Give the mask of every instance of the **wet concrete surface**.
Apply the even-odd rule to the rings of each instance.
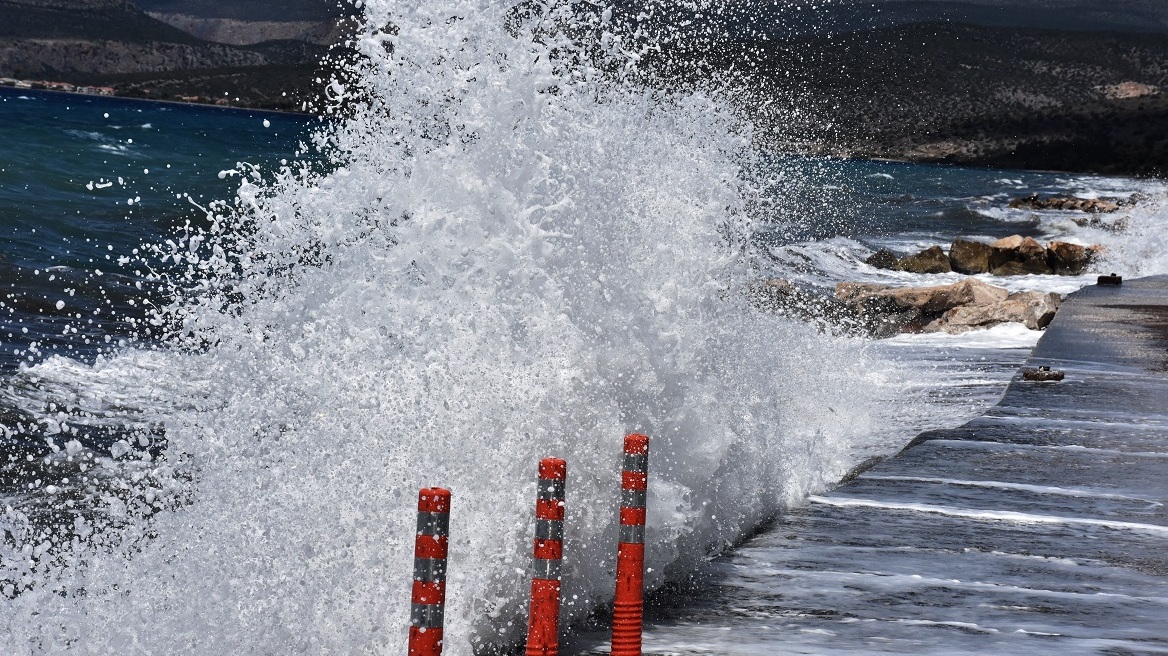
[[[789,654],[861,653],[966,654],[1011,653],[1056,654],[1168,654],[1168,276],[1126,281],[1121,287],[1089,287],[1069,297],[1035,349],[1026,366],[1049,366],[1067,373],[1061,382],[1027,382],[1018,373],[995,408],[959,428],[926,432],[902,452],[788,514],[732,554],[715,561],[693,582],[656,595],[650,611],[644,652],[654,654]],[[603,653],[600,641],[584,639],[569,653]]]

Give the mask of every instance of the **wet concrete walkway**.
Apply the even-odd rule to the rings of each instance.
[[[1068,299],[1034,351],[1028,366],[1048,365],[1067,374],[1061,383],[1032,383],[1015,376],[998,406],[960,428],[923,433],[909,448],[784,518],[729,556],[714,562],[696,588],[659,596],[646,633],[646,654],[910,653],[915,654],[1168,654],[1168,276],[1126,282],[1122,287],[1088,287]]]

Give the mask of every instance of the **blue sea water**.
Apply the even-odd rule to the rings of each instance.
[[[608,434],[641,427],[659,436],[649,535],[656,545],[651,582],[657,586],[753,531],[760,521],[830,487],[864,458],[895,452],[921,430],[957,425],[994,402],[1038,335],[1013,325],[962,335],[903,336],[878,343],[823,334],[789,319],[764,315],[725,299],[719,223],[727,212],[718,139],[739,143],[682,111],[698,138],[632,102],[591,105],[529,121],[526,97],[498,102],[499,116],[482,120],[474,137],[434,144],[401,146],[388,137],[399,116],[362,117],[337,141],[351,150],[317,166],[319,121],[307,117],[4,89],[0,91],[0,405],[3,502],[0,589],[12,609],[0,622],[28,653],[117,649],[141,638],[146,653],[374,652],[400,639],[378,627],[402,625],[409,605],[384,593],[408,575],[411,495],[418,485],[453,482],[462,533],[452,564],[451,652],[514,640],[523,600],[531,456],[553,450],[574,456],[569,575],[572,620],[603,604],[611,579],[595,562],[611,554]],[[1164,192],[1157,181],[763,154],[750,182],[768,189],[748,211],[758,227],[749,278],[780,277],[824,293],[845,279],[908,285],[954,282],[958,274],[925,276],[874,269],[862,261],[878,247],[909,252],[964,236],[991,240],[1017,233],[1107,247],[1102,266],[1130,276],[1164,271]],[[268,221],[226,267],[205,274],[238,287],[187,294],[202,343],[161,339],[156,309],[205,279],[184,274],[209,251],[196,231],[226,217]],[[1113,216],[1009,209],[1009,199],[1034,192],[1136,198],[1136,204]],[[1027,276],[985,280],[1011,288],[1070,292],[1093,280],[1096,269],[1082,276]],[[321,172],[303,183],[264,181],[303,161]],[[546,119],[558,130],[519,129]],[[612,120],[597,129],[590,111]],[[517,491],[496,499],[504,483]]]
[[[88,360],[111,344],[150,337],[141,326],[148,303],[164,301],[150,292],[159,290],[158,280],[145,265],[165,269],[161,261],[144,262],[140,256],[145,245],[163,243],[190,222],[202,222],[209,202],[230,198],[238,181],[218,175],[244,161],[268,171],[279,167],[280,161],[296,159],[316,119],[303,116],[4,88],[0,88],[0,263],[5,290],[0,323],[0,372],[11,374],[20,363],[32,363],[57,352]]]

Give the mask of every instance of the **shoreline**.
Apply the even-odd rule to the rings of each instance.
[[[1021,171],[1041,173],[1087,175],[1104,178],[1126,178],[1138,180],[1168,180],[1168,171],[1102,171],[1090,168],[1058,168],[1030,167],[1002,165],[990,157],[965,161],[955,161],[949,158],[913,157],[901,157],[858,153],[819,152],[794,150],[779,144],[761,142],[754,145],[760,150],[779,156],[816,158],[840,161],[865,162],[911,165],[927,165],[958,169]],[[195,107],[274,114],[322,119],[324,115],[309,112],[251,105],[156,98],[118,94],[115,87],[99,87],[48,80],[18,80],[14,78],[0,78],[0,91],[64,94],[88,98],[100,98],[147,102],[188,107]],[[95,93],[57,88],[50,88],[43,85],[68,85],[77,87],[109,89],[109,93]],[[6,83],[10,80],[26,83],[30,86],[19,86]]]
[[[814,153],[783,150],[781,146],[768,146],[764,145],[759,148],[777,156],[802,157],[847,162],[867,162],[914,166],[934,166],[952,169],[993,170],[1014,171],[1049,174],[1068,174],[1107,178],[1121,178],[1145,181],[1152,180],[1159,181],[1168,180],[1168,171],[1152,173],[1143,172],[1117,173],[1101,172],[1089,169],[1075,170],[1018,167],[1002,166],[991,163],[958,162],[945,160],[899,158],[859,154],[849,155]]]
[[[271,114],[318,119],[325,119],[321,115],[295,111],[266,108],[260,108],[243,105],[217,104],[176,100],[145,98],[134,96],[119,95],[115,93],[107,94],[98,94],[58,89],[19,87],[0,83],[0,93],[8,92],[53,94],[83,98],[138,102],[228,111]]]

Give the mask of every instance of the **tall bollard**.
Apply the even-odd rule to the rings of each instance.
[[[531,585],[531,601],[526,656],[554,656],[558,654],[558,638],[560,599],[564,505],[566,474],[566,462],[558,458],[544,458],[539,465],[539,478],[536,505],[536,532],[534,540],[533,569]]]
[[[612,656],[642,656],[642,623],[645,550],[644,546],[648,460],[648,435],[630,434],[625,437],[620,516],[620,524],[611,649]]]
[[[451,491],[440,488],[424,488],[419,492],[417,527],[408,656],[440,656],[443,644],[443,623],[448,549],[449,517]]]

